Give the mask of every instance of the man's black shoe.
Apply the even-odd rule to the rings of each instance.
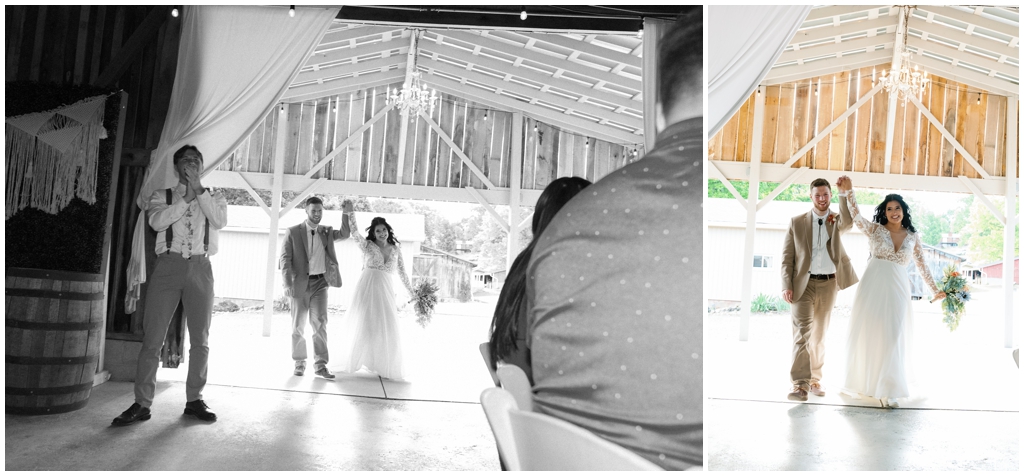
[[[133,403],[127,410],[113,420],[111,424],[113,426],[125,426],[130,425],[138,421],[150,420],[151,416],[150,408],[144,407],[137,403]]]
[[[187,402],[184,411],[184,415],[189,415],[194,416],[201,420],[212,422],[217,420],[216,414],[210,411],[208,406],[201,399],[196,401]]]

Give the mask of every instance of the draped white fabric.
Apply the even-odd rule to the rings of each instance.
[[[810,10],[811,6],[713,6],[708,7],[707,39],[708,89],[708,138],[718,132],[740,107],[770,70],[792,38]]]
[[[178,180],[173,168],[172,153],[185,144],[197,145],[204,157],[205,173],[209,173],[228,157],[275,106],[321,39],[338,12],[338,8],[297,8],[294,17],[290,17],[286,8],[242,6],[184,6],[183,11],[181,40],[175,77],[167,119],[136,203],[145,211],[147,198],[155,191],[173,186]],[[128,272],[129,290],[126,299],[126,312],[130,313],[139,292],[137,285],[145,281],[146,274],[143,255],[133,252]],[[143,240],[142,227],[136,227],[135,242]],[[133,246],[133,250],[141,250],[141,246]]]

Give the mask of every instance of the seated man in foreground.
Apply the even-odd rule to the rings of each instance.
[[[560,210],[539,239],[528,269],[527,297],[530,308],[529,326],[536,408],[543,412],[573,423],[628,449],[671,471],[702,465],[702,181],[703,139],[702,12],[700,6],[686,10],[661,40],[659,55],[659,88],[663,117],[655,149],[639,160],[615,171],[580,193]]]

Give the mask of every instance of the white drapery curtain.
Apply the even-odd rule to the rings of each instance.
[[[673,23],[672,21],[645,18],[643,23],[642,70],[643,123],[644,127],[644,153],[653,149],[658,130],[656,126],[657,106],[660,101],[658,87],[658,45],[662,36]]]
[[[209,173],[228,157],[275,106],[321,39],[338,12],[339,8],[299,8],[291,18],[286,8],[237,6],[185,6],[183,10],[181,42],[168,116],[136,202],[142,210],[135,230],[132,256],[128,269],[128,291],[126,297],[126,313],[132,313],[140,293],[139,286],[146,278],[144,255],[144,215],[148,198],[154,191],[174,186],[179,181],[173,169],[172,153],[183,145],[190,144],[197,146],[204,156],[205,173]]]
[[[810,6],[749,6],[709,6],[707,27],[708,101],[708,138],[718,132],[762,81],[793,37],[810,10]]]

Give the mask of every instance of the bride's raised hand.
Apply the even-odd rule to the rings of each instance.
[[[947,293],[941,291],[940,292],[936,294],[930,302],[933,303],[943,299],[947,297]]]

